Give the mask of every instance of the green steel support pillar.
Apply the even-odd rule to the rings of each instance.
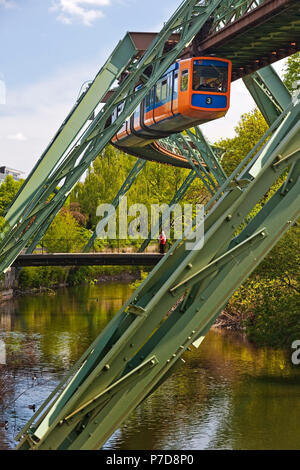
[[[197,150],[192,147],[187,139],[181,134],[173,134],[169,139],[173,141],[173,142],[179,150],[181,155],[183,155],[189,162],[191,166],[203,183],[210,193],[213,195],[216,189],[216,186],[214,182],[212,177],[210,176],[208,171],[203,164],[203,163]]]
[[[219,161],[217,154],[218,149],[210,145],[206,140],[199,126],[193,129],[189,129],[186,131],[188,136],[198,151],[202,158],[206,164],[208,169],[213,175],[220,186],[226,181],[227,177]]]
[[[19,434],[19,449],[99,449],[128,416],[164,379],[191,344],[198,346],[213,322],[232,294],[249,275],[300,215],[300,95],[291,101],[274,75],[263,73],[248,83],[272,127],[228,178],[213,161],[205,143],[201,148],[194,142],[187,158],[205,180],[213,196],[206,206],[203,237],[193,251],[186,249],[185,240],[178,240],[74,366]],[[187,44],[192,40],[208,19],[212,17],[217,30],[259,5],[264,0],[217,0],[205,1],[187,0],[181,4],[141,59],[134,61],[134,50],[121,65],[129,74],[84,133],[77,135],[95,102],[91,95],[91,104],[77,114],[78,106],[71,113],[36,166],[27,182],[14,201],[7,215],[8,224],[0,246],[0,270],[5,270],[28,242],[35,243],[64,203],[70,192],[81,176]],[[250,222],[252,210],[278,178],[290,171],[283,185]],[[108,67],[108,75],[101,78],[101,94],[105,94],[109,87],[108,83],[119,75],[121,69]],[[164,45],[173,33],[179,34],[179,43],[170,51],[164,53]],[[124,109],[115,122],[106,127],[108,120],[116,106],[124,102]],[[215,179],[211,177],[200,157],[204,147],[208,154],[207,165]],[[185,147],[185,141],[179,136],[176,144],[181,152]],[[134,90],[140,80],[145,84],[140,90]],[[72,134],[71,118],[75,116],[75,129]],[[151,65],[152,73],[146,77],[144,73]],[[241,224],[246,224],[244,229],[236,236]]]
[[[281,80],[272,66],[267,66],[259,71],[247,76],[243,78],[244,83],[264,117],[269,126],[275,121],[282,112],[291,102],[291,95]]]

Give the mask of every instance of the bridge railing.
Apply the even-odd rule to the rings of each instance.
[[[33,253],[41,254],[62,253],[77,253],[82,252],[83,247],[85,246],[86,240],[82,238],[71,237],[69,238],[55,238],[51,240],[51,245],[48,245],[46,242],[42,241],[38,244]],[[91,253],[137,253],[144,239],[137,239],[135,240],[131,239],[127,240],[119,239],[110,239],[102,240],[96,239],[90,250]],[[145,252],[151,253],[155,253],[159,252],[159,243],[158,239],[151,239]],[[166,250],[173,244],[173,240],[171,239],[167,241]],[[26,249],[22,252],[26,254]]]

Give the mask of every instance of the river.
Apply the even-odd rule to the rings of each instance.
[[[211,330],[200,347],[184,354],[185,364],[143,403],[135,411],[105,444],[104,449],[135,450],[258,449],[300,449],[299,425],[300,419],[300,365],[295,367],[286,351],[258,348],[248,343],[241,335],[225,331]],[[4,398],[4,410],[0,411],[0,449],[12,449],[15,445],[14,437],[33,414],[32,406],[40,406],[59,381],[119,309],[131,293],[130,285],[123,283],[106,283],[72,288],[61,288],[53,295],[23,296],[2,304],[0,312],[0,340],[5,342],[7,366],[0,368],[0,375],[7,374],[6,387]],[[7,420],[7,430],[2,424]]]

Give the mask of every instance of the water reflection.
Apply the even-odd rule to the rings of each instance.
[[[185,354],[185,364],[137,409],[105,445],[105,449],[275,449],[299,449],[300,387],[300,367],[293,366],[285,352],[262,348],[256,348],[246,342],[240,335],[211,331],[199,349]],[[62,289],[54,296],[23,297],[6,304],[1,313],[0,338],[4,338],[8,349],[9,364],[13,371],[13,387],[8,400],[13,400],[26,390],[4,413],[3,418],[9,420],[9,430],[0,428],[0,448],[14,447],[13,435],[32,416],[31,404],[40,405],[59,380],[105,326],[129,296],[131,291],[128,285],[112,283],[71,289]]]

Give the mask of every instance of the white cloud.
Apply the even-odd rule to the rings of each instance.
[[[104,14],[101,7],[109,6],[111,4],[111,0],[57,0],[53,5],[50,10],[58,13],[57,19],[65,24],[70,24],[74,21],[79,21],[86,26],[91,26],[93,22],[100,18],[104,18]]]
[[[0,7],[3,7],[8,9],[9,8],[14,8],[16,6],[14,1],[10,0],[0,0]]]
[[[33,83],[16,89],[8,88],[6,106],[0,106],[0,129],[2,138],[0,142],[0,160],[3,165],[19,169],[27,173],[31,170],[61,125],[76,101],[81,85],[85,80],[93,78],[106,57],[107,51],[101,55],[92,63],[82,63],[72,67],[62,68],[42,81]]]
[[[26,141],[27,139],[26,135],[25,137],[21,132],[19,132],[15,134],[9,134],[7,137],[7,139],[11,140],[20,141]]]

